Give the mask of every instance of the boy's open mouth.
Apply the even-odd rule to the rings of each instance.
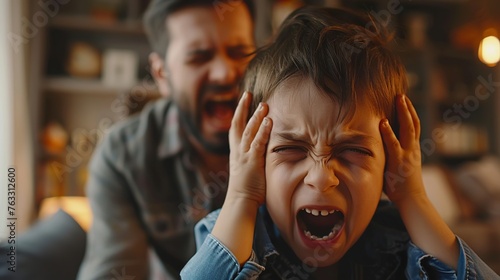
[[[337,210],[331,210],[307,208],[302,208],[297,214],[297,219],[299,228],[303,231],[306,236],[312,240],[322,240],[324,241],[334,239],[340,231],[344,223],[344,215],[341,211]]]

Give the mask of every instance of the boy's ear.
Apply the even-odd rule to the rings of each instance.
[[[156,84],[161,95],[166,96],[170,95],[169,94],[169,89],[167,76],[165,70],[165,63],[161,56],[157,53],[156,52],[152,52],[149,56],[150,70],[151,68],[151,74]]]

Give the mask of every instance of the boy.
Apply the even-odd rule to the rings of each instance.
[[[198,252],[183,269],[181,276],[186,279],[461,279],[493,279],[497,277],[444,223],[426,196],[421,176],[421,159],[419,143],[420,127],[418,116],[408,98],[403,95],[407,89],[403,65],[388,48],[389,36],[381,27],[363,16],[339,9],[307,7],[295,12],[287,18],[273,43],[258,52],[248,68],[245,78],[245,88],[254,94],[254,105],[259,104],[250,120],[246,122],[252,96],[247,92],[242,98],[234,116],[230,133],[230,176],[227,196],[222,209],[209,215],[196,226],[199,241],[205,240]],[[379,201],[384,190],[391,202]],[[400,130],[394,134],[390,124]]]

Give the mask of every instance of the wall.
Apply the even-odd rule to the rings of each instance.
[[[4,227],[4,221],[7,221],[7,211],[5,211],[7,206],[7,191],[6,184],[2,183],[7,181],[7,169],[12,160],[12,155],[11,151],[12,143],[12,109],[12,95],[9,63],[0,63],[0,156],[0,180],[2,184],[0,188],[0,239],[5,238],[8,234],[6,225]],[[7,34],[9,25],[9,10],[10,2],[6,1],[0,1],[0,38],[5,38]],[[8,61],[9,55],[8,44],[8,40],[0,40],[0,62]]]
[[[33,155],[33,144],[34,138],[31,132],[30,115],[28,104],[26,68],[28,44],[15,44],[15,40],[22,38],[22,20],[26,18],[27,0],[9,0],[0,2],[0,51],[0,107],[0,158],[1,162],[0,167],[0,239],[13,235],[7,226],[11,221],[15,221],[15,231],[16,235],[27,229],[32,223],[34,170]],[[7,193],[7,171],[9,167],[15,168],[15,193]],[[9,197],[15,197],[14,205],[7,205]],[[9,209],[14,211],[11,216]],[[7,220],[11,217],[17,220]],[[6,208],[12,206],[13,209]]]

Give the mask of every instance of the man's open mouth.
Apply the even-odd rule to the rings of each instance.
[[[305,236],[312,240],[325,241],[331,240],[335,238],[339,233],[343,226],[344,222],[344,215],[341,211],[337,210],[316,209],[312,208],[302,208],[297,214],[297,219],[299,228],[303,231]]]
[[[209,116],[217,118],[232,118],[232,116],[235,110],[237,102],[235,99],[226,99],[218,100],[213,98],[211,99],[206,101],[205,104],[205,111]]]

